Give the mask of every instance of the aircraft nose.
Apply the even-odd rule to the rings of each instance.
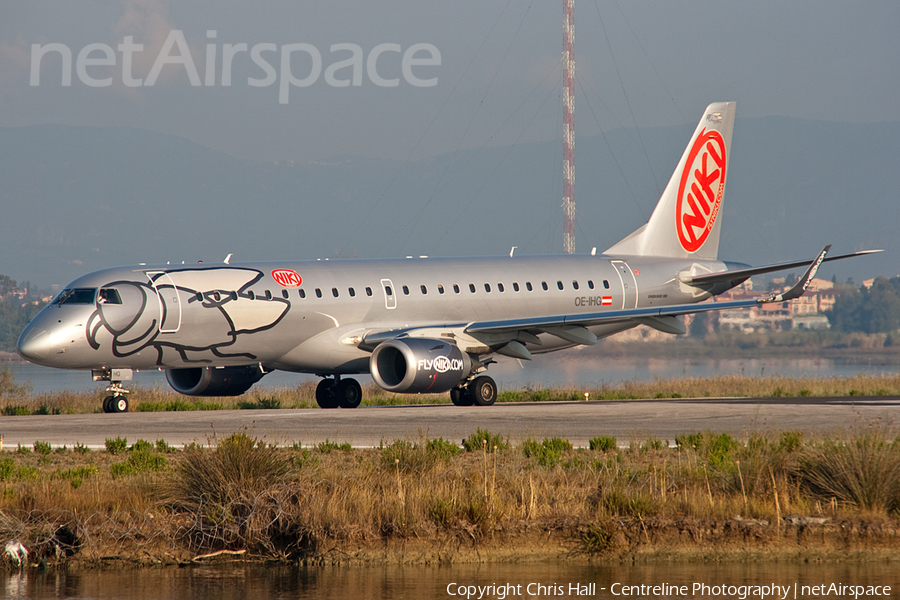
[[[17,342],[17,350],[20,355],[28,361],[40,364],[44,363],[52,350],[52,340],[47,329],[36,322],[33,322],[26,327],[20,336]]]

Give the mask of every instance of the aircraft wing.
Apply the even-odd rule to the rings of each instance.
[[[799,297],[804,293],[830,248],[828,245],[811,263],[798,263],[809,265],[806,271],[796,285],[786,292],[750,300],[724,302],[691,304],[603,311],[599,312],[503,320],[474,322],[469,324],[464,331],[469,334],[496,334],[511,333],[523,330],[539,331],[552,334],[574,343],[591,345],[597,342],[596,336],[586,328],[597,325],[636,321],[669,333],[685,333],[684,326],[675,317],[686,314],[750,307],[762,304],[787,301]]]
[[[738,285],[751,277],[757,275],[809,265],[808,261],[794,261],[763,266],[699,275],[682,274],[679,278],[682,283],[701,288],[717,283],[728,282],[733,286]],[[882,252],[884,250],[866,250],[853,253],[827,257],[822,262],[826,262]]]

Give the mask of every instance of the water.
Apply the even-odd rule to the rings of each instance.
[[[584,387],[602,383],[615,384],[624,381],[651,381],[658,377],[663,379],[694,376],[705,377],[721,375],[776,376],[823,378],[834,376],[848,377],[861,374],[880,375],[895,375],[900,373],[900,364],[890,357],[878,358],[788,358],[784,357],[720,359],[698,358],[674,358],[598,357],[576,352],[568,352],[564,355],[540,356],[529,362],[503,358],[490,367],[489,373],[502,388],[520,388],[528,385],[546,387]],[[92,382],[89,372],[60,370],[24,363],[10,363],[0,366],[11,370],[17,383],[31,383],[33,393],[100,390],[107,384]],[[305,381],[317,381],[318,377],[277,371],[267,375],[257,386],[279,388],[295,386]],[[163,371],[143,371],[135,374],[134,382],[143,387],[168,386]],[[361,383],[372,381],[368,376],[358,376]]]
[[[183,568],[165,567],[98,569],[68,572],[32,570],[0,576],[0,588],[7,598],[55,599],[60,598],[124,599],[221,600],[249,598],[311,600],[462,600],[469,586],[503,586],[507,594],[485,593],[483,600],[610,598],[683,599],[726,598],[740,600],[777,600],[775,595],[761,596],[739,586],[780,586],[787,589],[786,600],[805,598],[852,598],[854,594],[804,594],[803,586],[831,585],[891,586],[886,595],[859,598],[896,598],[900,589],[900,571],[896,563],[880,562],[789,563],[779,562],[746,563],[670,563],[647,565],[502,564],[431,566],[300,567],[244,564]],[[623,586],[669,586],[668,593],[641,593],[623,594]],[[710,586],[695,589],[695,584]],[[590,594],[576,594],[579,589]]]

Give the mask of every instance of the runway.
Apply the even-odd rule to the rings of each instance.
[[[593,436],[615,435],[620,445],[653,437],[673,444],[676,435],[706,430],[729,433],[743,439],[753,433],[773,433],[785,430],[854,434],[875,426],[895,430],[900,422],[900,397],[828,398],[678,399],[581,402],[505,403],[487,407],[456,407],[449,405],[386,407],[361,407],[353,410],[291,409],[31,416],[0,417],[0,431],[5,449],[31,445],[38,440],[71,447],[77,443],[102,448],[108,438],[124,437],[131,443],[141,438],[152,442],[163,439],[174,447],[193,442],[203,443],[242,430],[271,444],[313,446],[327,439],[339,443],[348,442],[356,447],[370,447],[400,439],[441,438],[459,443],[478,428],[509,437],[513,441],[554,436],[566,437],[577,447],[586,447]]]

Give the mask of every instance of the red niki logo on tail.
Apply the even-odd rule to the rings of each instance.
[[[714,225],[718,215],[724,190],[726,167],[726,152],[724,140],[719,132],[714,130],[708,131],[704,129],[697,138],[689,153],[681,178],[677,197],[676,212],[676,228],[679,240],[685,251],[693,253],[702,247]]]

